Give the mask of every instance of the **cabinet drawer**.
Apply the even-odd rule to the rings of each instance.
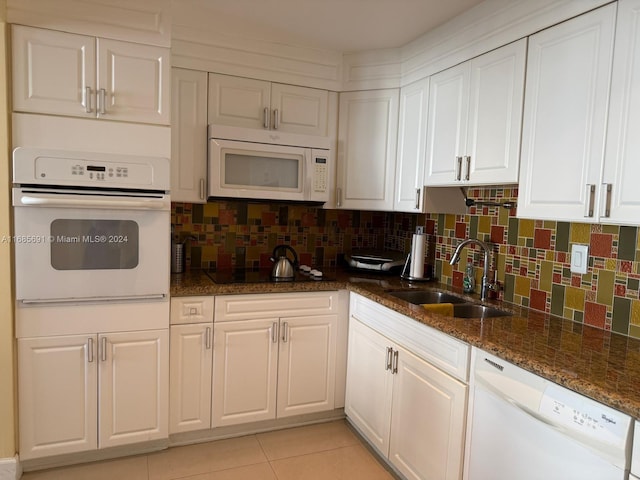
[[[187,297],[177,297],[171,298],[171,305],[170,322],[172,325],[179,324],[205,323],[213,321],[214,301],[214,296],[189,296]]]
[[[412,319],[357,294],[351,293],[350,300],[350,315],[365,324],[402,346],[414,354],[435,366],[466,383],[468,378],[470,346],[437,330]]]
[[[234,295],[225,295],[216,297],[215,308],[215,322],[219,322],[270,317],[279,318],[298,316],[337,313],[338,309],[338,291],[330,292],[289,293]]]

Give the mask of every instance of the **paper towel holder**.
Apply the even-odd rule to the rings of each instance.
[[[408,253],[401,275],[400,275],[402,279],[407,280],[410,282],[424,282],[434,280],[430,277],[414,277],[409,275],[409,269],[411,258],[411,253]]]

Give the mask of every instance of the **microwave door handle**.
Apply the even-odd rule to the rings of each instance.
[[[25,195],[20,197],[21,204],[25,206],[62,207],[87,208],[122,209],[162,210],[167,208],[167,202],[162,200],[133,200],[111,199],[107,198],[101,199],[95,198],[91,199],[85,198],[66,198],[62,197],[58,198],[30,196]]]

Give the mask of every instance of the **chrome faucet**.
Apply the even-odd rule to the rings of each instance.
[[[450,260],[450,264],[453,265],[460,260],[460,251],[466,246],[473,243],[479,245],[484,251],[484,267],[481,285],[480,300],[483,301],[487,298],[487,293],[489,289],[493,287],[489,280],[489,278],[491,247],[485,242],[475,239],[470,238],[461,242],[456,248]]]

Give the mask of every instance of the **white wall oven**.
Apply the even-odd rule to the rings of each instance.
[[[169,179],[169,161],[165,158],[130,156],[28,148],[17,148],[14,152],[14,234],[10,240],[14,243],[15,260],[16,298],[19,304],[51,304],[123,300],[143,300],[166,299],[169,291],[170,214]]]
[[[332,159],[328,138],[258,131],[247,134],[245,129],[240,129],[210,125],[209,130],[209,197],[219,197],[303,201],[325,203],[329,198],[329,179]]]

